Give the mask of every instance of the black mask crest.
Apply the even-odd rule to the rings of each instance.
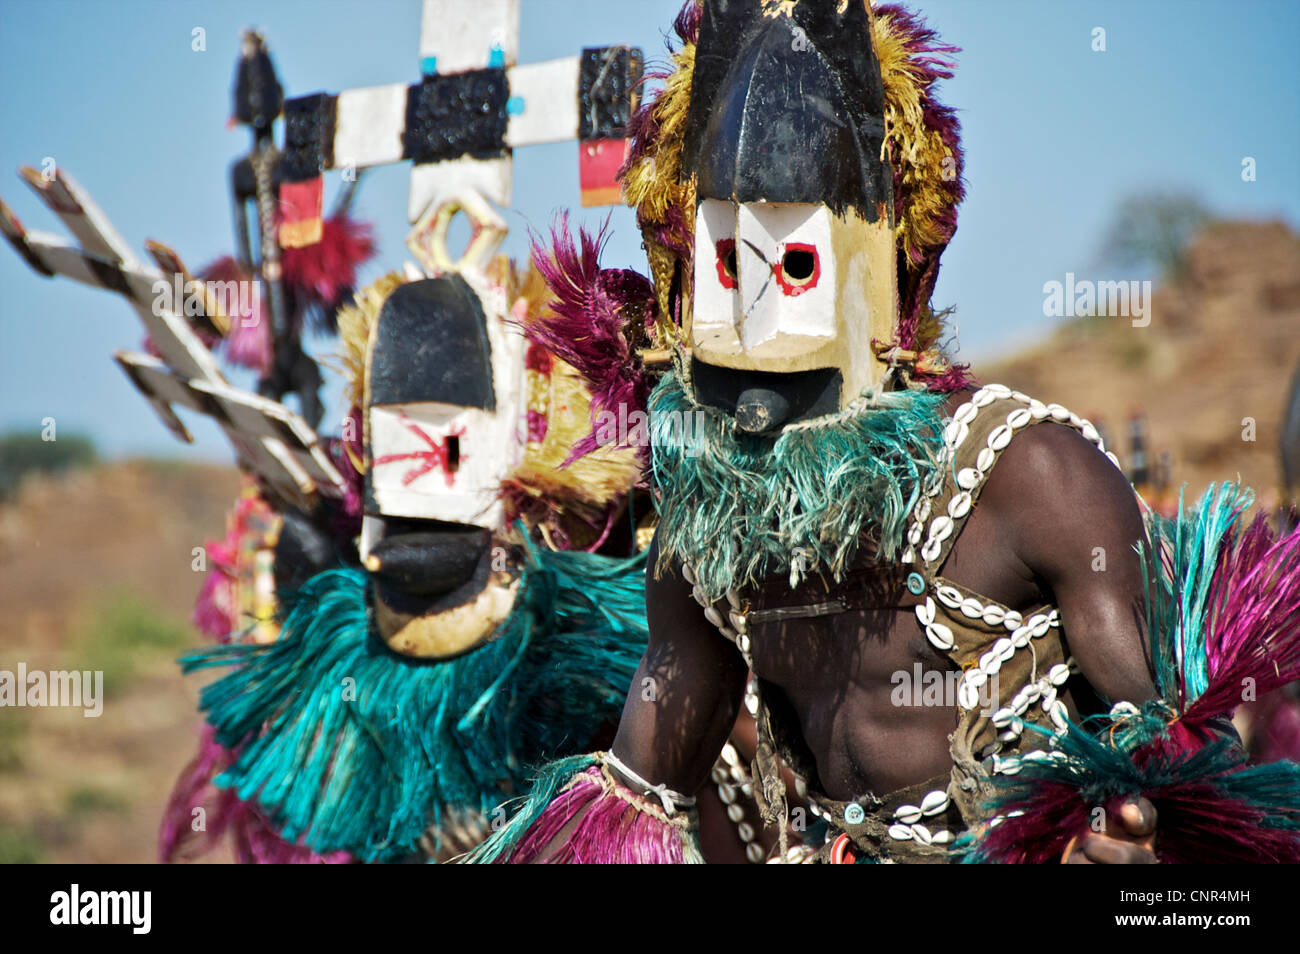
[[[496,403],[492,380],[491,350],[481,300],[459,274],[404,284],[395,289],[381,307],[369,362],[370,402],[377,405],[422,402],[438,402],[495,411]]]
[[[705,0],[694,68],[684,147],[684,169],[697,172],[697,197],[739,202],[804,202],[828,205],[838,216],[850,207],[870,223],[892,214],[892,177],[888,161],[880,159],[885,129],[880,67],[871,43],[870,17],[863,0],[799,0],[788,14],[764,15],[764,0]]]

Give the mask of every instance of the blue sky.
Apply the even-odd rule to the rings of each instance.
[[[1075,2],[936,0],[916,5],[947,40],[963,47],[957,77],[943,85],[943,99],[959,109],[964,131],[969,191],[956,238],[946,254],[935,303],[956,306],[962,358],[973,362],[1049,334],[1053,321],[1042,316],[1042,284],[1072,271],[1081,277],[1132,277],[1101,271],[1098,252],[1110,215],[1126,195],[1153,190],[1190,190],[1222,217],[1280,219],[1300,228],[1300,4],[1286,0]],[[0,0],[0,194],[29,229],[60,232],[62,226],[12,173],[51,157],[87,188],[135,249],[150,237],[172,245],[193,269],[230,250],[232,239],[226,181],[228,164],[249,146],[246,130],[225,130],[239,31],[248,24],[264,28],[289,95],[418,79],[418,0],[275,0],[216,2]],[[34,275],[7,247],[0,248],[0,431],[39,428],[42,418],[54,416],[62,433],[87,432],[107,454],[177,455],[229,461],[230,453],[216,428],[198,423],[195,449],[176,444],[109,358],[114,349],[138,347],[142,331],[133,311],[107,293]],[[584,46],[623,42],[640,45],[652,61],[661,61],[677,0],[523,0],[520,62],[567,56]],[[578,207],[576,145],[569,143],[518,150],[507,252],[526,255],[526,228],[547,226],[557,209]],[[400,265],[404,255],[407,166],[367,174],[356,210],[376,225],[381,251],[369,275]],[[630,211],[616,208],[604,265],[646,268]],[[1242,159],[1255,158],[1257,181],[1242,181]],[[597,226],[607,211],[583,210],[577,220]],[[206,31],[206,52],[191,50],[192,30]],[[1105,29],[1106,52],[1092,51],[1095,27]]]

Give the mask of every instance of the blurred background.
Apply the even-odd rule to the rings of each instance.
[[[1167,508],[1184,482],[1194,497],[1209,481],[1242,477],[1271,509],[1285,497],[1278,457],[1283,415],[1300,351],[1300,6],[1285,0],[1036,3],[1032,0],[914,3],[946,40],[962,47],[957,74],[939,92],[962,120],[969,195],[944,262],[934,304],[955,307],[952,349],[983,381],[1002,381],[1097,420],[1147,498]],[[202,577],[191,568],[192,548],[220,535],[239,482],[230,451],[216,427],[188,419],[196,444],[177,444],[111,361],[112,351],[141,344],[140,322],[123,302],[70,281],[41,279],[5,246],[0,261],[0,669],[102,668],[108,697],[101,718],[85,719],[79,710],[0,710],[0,861],[147,861],[153,858],[158,817],[172,780],[194,749],[198,679],[182,680],[173,658],[199,641],[187,618]],[[227,166],[250,147],[248,130],[226,126],[241,28],[263,29],[287,95],[418,80],[419,0],[279,0],[216,2],[0,0],[0,171],[52,161],[82,183],[134,249],[151,237],[172,246],[193,271],[232,249]],[[642,46],[650,68],[663,63],[676,0],[523,0],[518,62],[536,62],[615,42]],[[575,142],[517,150],[506,252],[524,259],[530,230],[545,230],[562,208],[591,229],[609,220],[611,237],[601,264],[647,270],[629,209],[579,209]],[[352,212],[375,226],[379,251],[362,284],[405,261],[407,165],[364,174]],[[1149,325],[1102,314],[1054,318],[1045,306],[1045,284],[1073,280],[1153,282]],[[18,179],[3,171],[0,195],[28,228],[64,234],[61,224]],[[327,375],[325,431],[338,430],[338,379]],[[39,439],[49,418],[57,422],[57,442]]]

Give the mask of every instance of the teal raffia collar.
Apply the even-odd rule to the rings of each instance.
[[[864,537],[873,543],[877,560],[894,560],[901,548],[905,519],[916,503],[924,480],[937,470],[946,395],[916,389],[863,394],[847,411],[788,427],[775,437],[756,437],[737,432],[733,418],[721,410],[693,403],[674,372],[665,375],[650,397],[651,458],[659,511],[659,570],[674,558],[691,564],[706,595],[718,600],[729,590],[754,585],[773,574],[789,572],[792,587],[804,576],[820,572],[838,581],[851,566]]]

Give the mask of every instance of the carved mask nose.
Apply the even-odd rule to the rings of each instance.
[[[777,428],[784,424],[790,417],[792,406],[788,399],[774,391],[762,388],[751,388],[742,392],[737,400],[735,416],[737,426],[743,431],[753,434],[761,434]]]

